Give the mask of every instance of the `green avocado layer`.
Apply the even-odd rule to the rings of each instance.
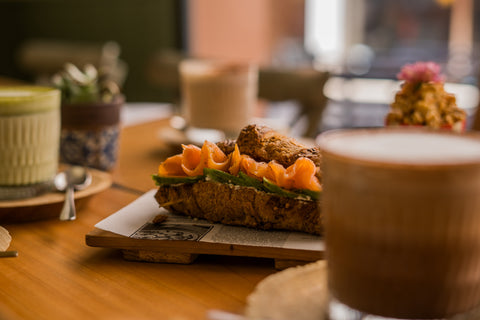
[[[321,192],[303,189],[301,190],[287,190],[282,188],[265,178],[261,181],[249,176],[242,172],[241,171],[237,177],[226,172],[214,169],[206,168],[204,170],[204,175],[191,177],[168,177],[153,175],[152,177],[157,186],[169,185],[171,184],[194,183],[198,181],[210,181],[254,188],[262,191],[290,198],[301,198],[311,200],[319,200]]]

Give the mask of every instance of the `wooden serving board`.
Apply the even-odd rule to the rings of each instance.
[[[274,259],[276,269],[284,269],[292,266],[301,265],[322,259],[324,255],[323,251],[313,250],[306,250],[264,246],[255,246],[182,240],[163,240],[141,239],[132,238],[95,228],[86,235],[86,244],[93,247],[113,248],[120,249],[123,253],[123,257],[127,260],[152,262],[171,263],[189,264],[193,262],[198,255],[206,254],[211,255],[242,256],[249,257],[270,258]]]

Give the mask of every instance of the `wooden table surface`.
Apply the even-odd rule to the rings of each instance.
[[[93,196],[80,205],[76,221],[63,222],[55,219],[33,222],[3,225],[10,233],[13,239],[9,250],[18,250],[18,258],[0,258],[0,319],[206,319],[207,310],[218,309],[236,313],[242,313],[247,297],[253,290],[258,282],[275,271],[272,260],[238,257],[201,256],[191,265],[166,264],[125,261],[118,250],[88,247],[85,243],[85,236],[95,224],[134,200],[141,194],[155,187],[150,176],[156,172],[159,163],[170,154],[156,133],[168,120],[160,120],[126,128],[122,130],[118,166],[112,171],[113,183],[112,187]]]

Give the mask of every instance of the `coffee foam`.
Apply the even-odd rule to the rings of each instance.
[[[364,131],[335,134],[328,134],[324,137],[320,137],[319,142],[322,149],[335,154],[362,160],[392,163],[419,164],[443,164],[480,162],[480,139],[469,138],[464,136],[452,134],[444,134],[431,132],[407,131],[377,131],[374,130],[370,131]]]
[[[0,98],[7,97],[5,98],[25,97],[34,95],[34,92],[26,90],[0,90]]]
[[[249,64],[245,64],[229,62],[214,61],[204,60],[186,60],[180,65],[180,69],[183,77],[198,77],[202,78],[209,77],[217,77],[227,75],[242,74],[248,72],[253,68]]]

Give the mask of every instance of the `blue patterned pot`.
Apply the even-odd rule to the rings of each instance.
[[[85,166],[107,171],[113,169],[116,163],[119,143],[120,125],[120,112],[124,101],[123,96],[111,103],[73,104],[64,104],[61,108],[62,125],[60,145],[60,161],[65,163]]]

